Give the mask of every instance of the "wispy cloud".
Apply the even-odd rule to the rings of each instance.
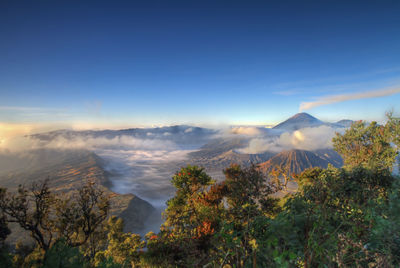
[[[15,106],[0,106],[0,111],[19,111],[23,112],[38,111],[64,111],[65,109],[56,108],[52,108],[34,107],[33,107]]]
[[[300,105],[300,111],[308,110],[317,107],[345,101],[353,100],[370,98],[374,98],[392,95],[400,93],[400,88],[393,88],[389,89],[382,89],[371,91],[357,93],[347,94],[335,95],[322,97],[316,100],[317,101],[307,102],[302,102]]]
[[[301,91],[297,90],[279,90],[281,91],[276,91],[272,93],[276,95],[286,96],[290,96],[300,94]]]

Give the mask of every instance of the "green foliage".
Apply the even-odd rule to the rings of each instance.
[[[22,260],[22,264],[20,267],[40,268],[43,264],[45,257],[45,253],[43,249],[38,246],[37,246]]]
[[[179,236],[187,237],[195,237],[199,226],[206,221],[216,220],[215,217],[217,217],[216,213],[218,210],[218,201],[214,207],[208,201],[209,195],[207,194],[207,190],[213,182],[211,178],[205,173],[203,169],[195,166],[189,166],[182,169],[173,176],[172,181],[173,185],[177,188],[175,196],[166,202],[168,206],[164,214],[165,220],[163,227],[167,229],[172,230]]]
[[[378,262],[379,260],[382,264],[395,265],[400,263],[400,180],[398,177],[388,197],[388,202],[379,202],[376,206],[372,207],[370,217],[374,223],[369,234],[369,242],[367,245],[368,248],[376,258]]]
[[[257,262],[257,255],[259,251],[257,237],[253,235],[258,232],[260,220],[266,220],[277,211],[277,200],[269,196],[277,191],[275,186],[267,182],[267,179],[254,165],[248,168],[242,168],[237,165],[233,165],[224,171],[226,178],[225,183],[227,188],[225,197],[226,199],[226,218],[223,226],[221,230],[218,234],[220,243],[219,248],[220,256],[223,264],[228,264],[232,266],[241,267],[249,263],[255,265]]]
[[[122,267],[127,267],[134,266],[140,262],[140,252],[144,247],[145,243],[141,240],[140,236],[136,234],[126,233],[123,232],[123,220],[114,216],[108,219],[106,230],[107,228],[107,242],[108,244],[105,250],[97,252],[95,259],[95,264],[106,263],[111,259],[116,263],[122,265]]]
[[[242,208],[246,205],[245,211],[249,211],[248,206],[254,206],[255,208],[259,208],[257,202],[266,198],[271,194],[275,192],[275,188],[271,184],[267,184],[267,180],[265,176],[254,166],[247,168],[242,168],[237,165],[233,165],[224,171],[226,178],[225,182],[227,189],[227,202],[232,213],[236,213],[241,214]]]
[[[110,204],[108,198],[104,195],[103,191],[97,188],[93,183],[89,182],[81,188],[80,188],[73,198],[58,199],[55,207],[57,218],[55,225],[55,231],[65,239],[66,243],[73,247],[81,246],[85,244],[88,248],[88,253],[90,257],[94,257],[97,248],[97,244],[102,235],[101,232],[102,225],[108,215]]]
[[[10,220],[18,223],[22,229],[28,231],[41,249],[46,250],[49,248],[53,240],[53,234],[52,229],[54,225],[54,219],[50,216],[51,212],[54,208],[54,197],[50,191],[46,181],[40,185],[34,183],[30,192],[24,187],[20,185],[17,192],[13,194],[2,191],[0,194],[0,209],[2,214],[10,218]]]
[[[9,254],[7,246],[5,244],[5,240],[7,237],[11,232],[9,228],[6,220],[6,216],[4,214],[0,214],[0,264],[4,265],[4,267],[11,267],[12,265],[12,259],[11,254]],[[5,189],[0,189],[0,195],[4,194],[5,193]]]
[[[0,193],[0,208],[2,215],[8,216],[7,221],[16,222],[23,229],[28,231],[39,247],[46,252],[53,244],[58,239],[63,238],[67,244],[73,247],[80,246],[84,244],[92,245],[91,249],[93,249],[95,242],[94,236],[96,232],[108,215],[109,205],[108,199],[104,196],[102,191],[98,189],[90,182],[79,189],[75,196],[60,198],[51,193],[46,181],[41,184],[34,184],[29,191],[24,186],[19,186],[17,193],[7,193],[4,189]],[[90,255],[94,256],[93,251]]]
[[[188,166],[183,168],[173,176],[172,180],[172,184],[174,185],[176,189],[180,191],[182,195],[192,193],[198,190],[203,186],[210,185],[212,184],[212,178],[205,173],[203,168],[200,168],[196,166],[192,166],[188,165]]]
[[[280,254],[284,254],[285,250],[289,249],[300,258],[305,265],[312,267],[324,264],[330,266],[347,266],[354,263],[360,266],[372,265],[383,253],[374,252],[368,246],[371,240],[370,233],[376,227],[377,219],[381,218],[383,209],[376,209],[380,206],[386,207],[390,191],[394,188],[393,183],[396,179],[386,170],[373,170],[359,167],[348,170],[342,169],[330,168],[323,170],[318,168],[305,171],[297,177],[300,186],[298,192],[286,201],[283,211],[272,221],[280,223],[268,232],[285,246],[277,249]],[[395,218],[389,217],[393,220],[400,224]],[[382,237],[375,238],[378,242]],[[291,228],[291,231],[285,228]]]
[[[166,221],[158,235],[150,234],[147,238],[147,246],[148,250],[145,255],[146,262],[156,266],[171,266],[194,267],[206,265],[218,265],[222,264],[241,266],[245,265],[246,261],[256,259],[256,241],[251,234],[250,225],[256,217],[273,214],[276,210],[277,200],[269,196],[276,189],[268,184],[266,178],[253,166],[244,170],[236,164],[225,170],[226,180],[220,183],[214,183],[208,175],[201,168],[189,166],[180,170],[173,178],[173,183],[177,189],[175,196],[169,200],[165,215]]]
[[[33,252],[33,250],[35,249],[28,245],[24,245],[21,241],[17,242],[15,248],[15,252],[13,256],[13,261],[14,267],[23,267],[26,257]]]
[[[0,250],[0,267],[13,267],[12,254],[11,255],[7,247],[1,247]]]
[[[173,176],[172,181],[173,185],[177,188],[175,196],[166,202],[168,206],[164,214],[165,221],[159,234],[147,237],[147,246],[146,259],[151,265],[162,266],[180,266],[185,267],[205,264],[209,256],[209,252],[214,239],[213,235],[219,227],[221,218],[224,217],[224,209],[222,201],[224,191],[226,187],[222,184],[214,184],[211,178],[205,173],[203,169],[195,166],[189,166],[182,169]]]
[[[378,125],[375,121],[368,124],[362,121],[355,122],[351,126],[343,135],[338,133],[333,140],[335,150],[343,157],[345,165],[348,167],[360,166],[371,169],[392,169],[394,163],[398,152],[398,147],[400,144],[400,124],[399,119],[394,118],[391,114],[388,114],[388,122],[384,125]]]
[[[142,239],[139,235],[123,232],[123,220],[111,216],[106,223],[109,206],[107,198],[92,185],[86,185],[70,200],[56,197],[49,191],[46,185],[29,191],[22,186],[15,195],[0,189],[0,241],[4,241],[9,233],[7,222],[14,221],[30,232],[36,243],[33,248],[18,244],[13,254],[9,253],[6,247],[2,247],[0,261],[10,266],[11,256],[15,267],[102,267],[106,268],[123,267],[398,267],[400,263],[400,178],[392,174],[394,160],[398,153],[400,127],[399,120],[389,114],[387,123],[383,126],[358,122],[343,134],[338,134],[334,139],[334,146],[345,160],[345,167],[341,169],[330,166],[326,169],[312,168],[294,176],[299,187],[297,191],[280,199],[273,197],[280,186],[272,184],[273,178],[267,178],[254,166],[243,168],[235,164],[224,171],[225,180],[216,184],[199,166],[184,167],[174,175],[171,182],[176,188],[176,193],[167,203],[168,207],[164,213],[165,221],[158,233],[150,232]],[[29,206],[30,202],[37,206]]]
[[[66,242],[62,239],[60,239],[52,245],[52,246],[45,254],[43,263],[42,268],[53,268],[57,267],[70,268],[76,268],[88,266],[85,262],[83,256],[80,252],[78,248],[69,247]]]
[[[108,257],[110,258],[103,260],[105,261],[98,262],[95,267],[98,268],[122,268],[123,266],[121,264],[115,263],[112,257]]]
[[[1,213],[0,216],[0,247],[1,249],[4,245],[4,242],[7,237],[11,232],[9,228],[8,227],[6,216],[4,213]],[[0,200],[3,199],[4,199],[4,195],[6,194],[6,189],[0,188]]]
[[[22,186],[19,186],[17,193],[8,193],[3,188],[0,192],[0,211],[2,216],[0,219],[0,233],[4,238],[7,234],[6,222],[15,222],[23,229],[29,232],[35,243],[34,250],[30,249],[21,245],[17,245],[16,252],[13,258],[14,262],[17,267],[39,267],[47,258],[47,254],[51,248],[54,253],[62,246],[61,242],[53,243],[60,240],[71,248],[76,248],[80,246],[85,251],[84,253],[89,259],[93,259],[94,255],[101,245],[101,232],[102,224],[108,215],[109,203],[108,198],[104,196],[102,191],[97,188],[94,184],[88,183],[78,190],[75,195],[66,197],[62,195],[56,197],[50,190],[46,181],[41,184],[34,184],[30,190]],[[55,253],[51,256],[55,257]]]
[[[199,250],[197,241],[189,237],[185,237],[169,230],[161,230],[157,235],[150,233],[146,235],[146,240],[147,252],[145,252],[143,262],[150,267],[193,267],[202,262],[202,259],[205,253]]]

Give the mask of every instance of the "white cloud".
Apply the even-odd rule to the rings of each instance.
[[[342,131],[328,126],[320,126],[318,127],[309,128],[305,128],[292,132],[287,132],[283,133],[279,136],[274,136],[258,137],[250,140],[249,145],[245,148],[239,150],[240,152],[253,154],[267,152],[265,151],[276,152],[280,152],[286,150],[296,149],[309,150],[313,150],[333,147],[331,141],[337,131]]]
[[[104,149],[135,150],[172,150],[177,147],[175,143],[167,140],[153,139],[141,139],[129,136],[123,135],[121,136],[117,136],[113,138],[85,136],[77,136],[70,138],[59,136],[54,138],[49,141],[41,140],[29,136],[23,137],[16,137],[8,139],[0,143],[0,148],[13,152],[24,151],[38,149],[85,149],[89,150]]]
[[[308,110],[316,107],[335,103],[351,100],[363,99],[368,98],[374,98],[392,95],[400,93],[400,88],[394,88],[390,89],[381,89],[372,91],[356,93],[349,94],[345,94],[329,96],[322,97],[312,102],[302,102],[300,105],[300,111]]]
[[[235,127],[231,128],[230,132],[233,134],[238,134],[242,135],[255,136],[261,134],[261,131],[256,127],[246,127],[240,126],[242,127]]]

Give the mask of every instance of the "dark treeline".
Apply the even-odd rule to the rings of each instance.
[[[136,234],[123,232],[123,220],[109,215],[109,198],[94,185],[89,183],[70,196],[56,195],[50,191],[46,182],[27,188],[21,186],[15,194],[4,189],[0,190],[0,230],[1,250],[0,263],[5,267],[398,267],[400,263],[400,179],[392,174],[400,143],[400,120],[389,115],[385,126],[374,123],[356,122],[343,134],[337,134],[333,141],[334,148],[343,158],[345,165],[339,169],[331,166],[326,169],[315,168],[290,176],[299,186],[297,191],[278,198],[276,193],[282,190],[281,180],[287,183],[287,177],[274,173],[275,178],[262,174],[255,165],[245,169],[234,164],[224,171],[226,179],[218,184],[199,167],[191,166],[183,168],[173,176],[172,183],[176,188],[176,195],[168,201],[164,216],[165,221],[158,233],[149,232],[144,238]],[[17,224],[29,233],[35,244],[29,245],[19,243],[12,248],[4,243],[10,232],[9,223]]]

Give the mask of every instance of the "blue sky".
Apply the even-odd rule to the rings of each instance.
[[[399,111],[400,93],[400,1],[141,1],[5,1],[0,2],[0,124],[44,124],[98,127],[173,124],[180,123],[203,124],[274,124],[298,112],[302,103],[328,99],[356,94],[358,99],[326,104],[311,108],[307,112],[324,120],[354,119],[381,120],[385,112],[391,109]],[[361,98],[364,92],[386,92],[392,90],[390,95],[370,98]]]

